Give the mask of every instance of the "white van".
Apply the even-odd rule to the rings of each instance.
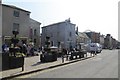
[[[86,45],[86,48],[87,52],[92,52],[101,53],[102,49],[102,45],[101,45],[98,43],[90,43]]]

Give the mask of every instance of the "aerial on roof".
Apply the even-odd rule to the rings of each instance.
[[[11,5],[2,4],[2,6],[4,6],[16,9],[21,10],[27,12],[31,13],[30,12],[30,11],[25,10],[15,6]]]

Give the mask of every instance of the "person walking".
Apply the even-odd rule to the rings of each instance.
[[[30,56],[30,51],[31,47],[30,44],[28,44],[27,49],[27,56]]]
[[[9,51],[9,49],[8,45],[4,43],[2,46],[2,52],[5,53]]]
[[[27,45],[24,43],[22,47],[22,51],[26,56],[27,54]]]
[[[65,49],[65,51],[66,61],[68,61],[68,49]]]
[[[62,56],[61,54],[62,59],[62,63],[64,63],[64,61],[65,49],[63,47],[62,52]]]
[[[30,52],[31,56],[32,56],[36,55],[34,53],[34,46],[32,44],[31,47]]]

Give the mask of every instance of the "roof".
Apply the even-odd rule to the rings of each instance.
[[[43,28],[48,27],[55,25],[61,24],[62,23],[66,23],[68,21],[64,21],[55,23],[45,26],[41,27]],[[69,22],[70,24],[75,25],[75,24]]]
[[[31,18],[30,17],[30,21],[38,23],[41,25],[41,23]]]
[[[11,7],[9,8],[17,9],[23,11],[30,13],[31,13],[31,12],[20,8],[15,6],[11,5],[2,4],[2,6]]]
[[[84,32],[82,33],[83,32],[78,32],[78,36],[81,37],[85,38],[89,38]]]
[[[86,33],[95,33],[100,34],[100,32],[96,32],[91,30],[87,30],[83,32]]]

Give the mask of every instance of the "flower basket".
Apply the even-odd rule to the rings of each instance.
[[[20,56],[10,56],[9,59],[9,64],[10,62],[9,68],[12,69],[22,67],[24,64],[24,57]]]
[[[24,56],[26,56],[22,53],[16,53],[15,57],[14,55],[10,55],[9,53],[7,54],[2,54],[2,70],[6,70],[11,69],[22,67],[24,64]]]
[[[41,53],[40,58],[41,62],[48,62],[57,61],[57,54],[54,52],[48,52],[50,53],[42,54]]]
[[[11,42],[16,44],[17,43],[19,42],[19,38],[13,38],[12,37]]]
[[[5,53],[7,54],[2,53],[2,70],[6,70],[9,69],[9,54]]]

